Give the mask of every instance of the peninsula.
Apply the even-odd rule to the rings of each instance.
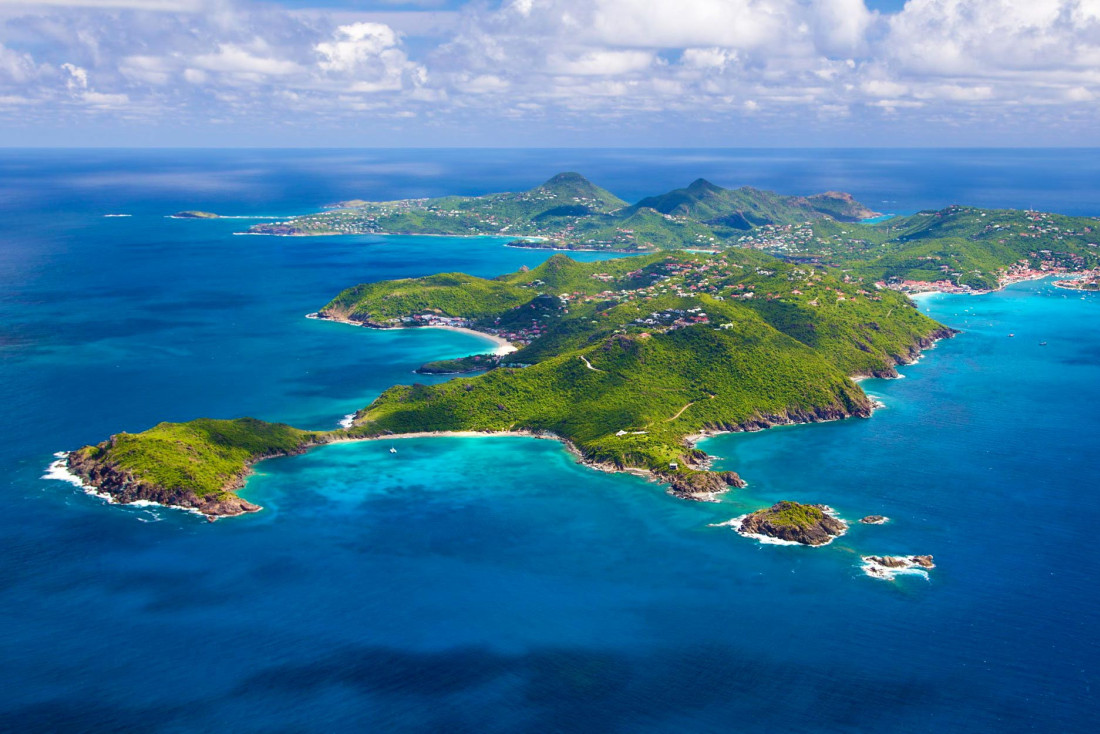
[[[584,264],[558,253],[537,267],[487,279],[456,273],[358,285],[341,292],[314,317],[374,328],[454,327],[472,329],[512,343],[518,350],[488,358],[464,359],[436,366],[459,371],[475,363],[487,372],[434,385],[397,385],[357,412],[349,428],[312,432],[250,419],[164,423],[138,434],[123,434],[68,454],[68,470],[120,502],[144,499],[193,508],[212,517],[258,510],[235,495],[253,463],[268,457],[298,453],[318,444],[428,433],[522,433],[561,439],[587,464],[608,470],[640,472],[668,485],[673,495],[704,501],[744,482],[733,472],[710,472],[706,454],[692,446],[693,437],[719,431],[755,431],[773,425],[870,416],[874,404],[850,377],[860,375],[890,376],[932,342],[954,332],[919,313],[905,295],[889,290],[869,290],[820,268],[784,262],[754,250],[732,249],[719,254],[659,253]]]

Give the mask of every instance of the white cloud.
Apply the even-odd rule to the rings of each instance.
[[[86,90],[88,87],[87,70],[70,63],[65,63],[60,67],[69,74],[66,85],[70,92],[78,92]]]
[[[521,0],[497,4],[474,2],[428,31],[389,18],[398,15],[294,10],[242,0],[50,0],[28,4],[0,0],[0,98],[5,109],[94,110],[97,116],[143,114],[168,120],[279,121],[401,119],[446,126],[469,123],[489,142],[497,142],[485,118],[527,119],[555,128],[628,123],[640,129],[692,119],[718,128],[752,118],[804,128],[807,118],[821,125],[854,124],[900,110],[938,125],[949,117],[998,120],[1009,108],[1064,109],[1066,117],[1094,112],[1100,90],[1100,0],[909,0],[901,12],[885,15],[868,10],[865,0]]]
[[[359,22],[338,27],[333,34],[333,39],[315,44],[314,49],[320,60],[318,64],[322,71],[350,80],[352,90],[363,93],[400,90],[407,86],[421,85],[426,79],[426,71],[421,65],[410,62],[407,55],[400,46],[399,36],[391,27],[379,23]]]
[[[554,55],[549,58],[548,68],[555,73],[586,76],[595,75],[623,75],[644,70],[652,66],[654,59],[653,53],[645,51],[598,50],[586,52],[574,58],[566,58]]]
[[[124,94],[108,94],[88,91],[81,94],[81,99],[86,103],[91,106],[99,108],[111,108],[122,107],[128,105],[130,101],[128,96]]]
[[[247,48],[233,44],[222,44],[216,53],[198,55],[191,60],[192,65],[207,71],[223,73],[262,76],[285,76],[300,72],[301,68],[297,63],[265,55],[257,55]]]
[[[336,40],[319,43],[314,47],[322,59],[320,65],[325,71],[348,72],[375,59],[384,52],[397,46],[398,39],[395,32],[388,26],[376,23],[361,22],[338,27],[334,35]]]

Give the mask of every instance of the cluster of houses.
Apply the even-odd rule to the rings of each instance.
[[[455,328],[468,328],[470,324],[467,319],[440,315],[431,313],[426,313],[401,317],[399,320],[404,326],[443,326]]]
[[[688,309],[670,309],[651,313],[647,316],[636,318],[633,323],[646,328],[649,331],[670,331],[697,324],[709,324],[709,316],[699,307]]]
[[[756,249],[764,251],[788,254],[802,252],[810,248],[816,241],[812,225],[807,223],[782,225],[770,224],[762,226],[748,234],[738,237],[737,244],[742,247]]]

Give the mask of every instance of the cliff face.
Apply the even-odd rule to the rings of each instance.
[[[114,454],[118,437],[114,437],[94,447],[89,446],[69,454],[66,460],[68,470],[102,494],[109,495],[113,501],[122,504],[144,501],[196,511],[212,519],[260,511],[263,507],[240,498],[235,492],[243,487],[253,465],[263,459],[299,454],[314,446],[329,442],[331,437],[325,434],[314,434],[311,438],[283,447],[258,449],[239,462],[221,485],[199,491],[178,481],[162,483],[124,467]]]
[[[962,332],[949,327],[939,327],[926,336],[918,338],[905,352],[891,357],[894,364],[883,369],[875,370],[864,376],[879,378],[896,378],[899,374],[895,366],[910,364],[916,360],[924,350],[932,346],[941,339],[952,338]]]
[[[67,464],[70,471],[100,492],[108,495],[115,501],[121,504],[145,501],[197,511],[212,519],[219,517],[233,516],[261,510],[261,506],[248,502],[232,492],[242,486],[247,470],[239,477],[234,479],[223,493],[199,497],[193,490],[169,489],[135,477],[130,473],[102,460],[89,457],[81,452],[73,452],[68,457]]]

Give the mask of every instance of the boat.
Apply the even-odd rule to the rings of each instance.
[[[1015,334],[1013,333],[1011,333],[1008,335],[1010,338],[1015,336]]]
[[[1039,346],[1046,346],[1047,344],[1047,342],[1045,341],[1043,341],[1039,343]]]
[[[398,451],[394,448],[392,446],[389,450],[390,453],[392,454],[396,454],[397,452]]]

